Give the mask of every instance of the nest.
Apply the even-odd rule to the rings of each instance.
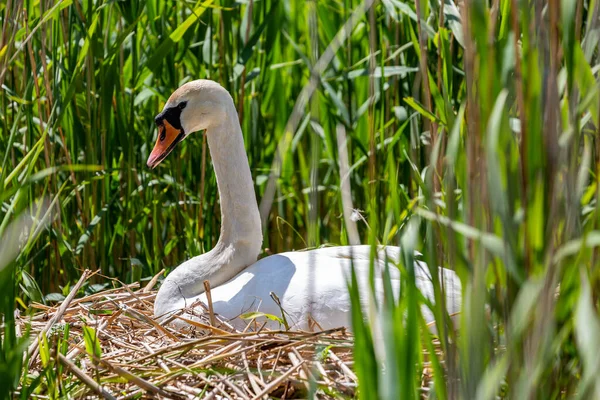
[[[352,336],[343,328],[321,332],[279,331],[262,330],[256,321],[249,323],[246,331],[236,331],[215,316],[208,313],[206,323],[193,321],[190,329],[177,329],[158,323],[152,318],[156,278],[142,289],[139,284],[125,285],[76,299],[75,295],[91,274],[86,271],[69,296],[56,308],[36,304],[32,306],[40,310],[32,317],[18,318],[18,327],[22,330],[30,329],[30,337],[36,338],[28,348],[30,377],[38,375],[54,361],[54,371],[62,374],[58,378],[68,389],[71,396],[79,398],[95,398],[99,396],[110,399],[149,398],[182,399],[205,398],[258,399],[274,397],[281,398],[306,398],[311,391],[321,398],[354,396],[357,386],[357,378],[352,369]]]
[[[317,332],[264,330],[254,321],[243,331],[236,331],[212,314],[206,312],[208,322],[193,321],[191,329],[177,329],[157,322],[152,318],[156,278],[143,288],[138,284],[125,285],[75,299],[75,295],[92,274],[87,270],[66,298],[57,308],[34,304],[39,311],[31,317],[17,319],[17,328],[28,331],[33,340],[28,350],[29,375],[32,380],[49,369],[53,369],[62,394],[68,390],[69,397],[118,399],[141,398],[178,399],[229,399],[306,398],[313,394],[318,398],[356,397],[358,380],[353,370],[353,337],[343,328]],[[431,377],[425,375],[422,383],[426,386]]]

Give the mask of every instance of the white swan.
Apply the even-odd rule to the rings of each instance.
[[[242,312],[255,311],[280,316],[283,308],[289,327],[299,329],[309,329],[313,319],[324,329],[342,326],[351,327],[350,300],[347,288],[352,259],[358,278],[362,306],[367,308],[370,300],[368,285],[370,246],[331,247],[308,251],[282,253],[257,260],[262,244],[261,222],[252,179],[237,113],[232,99],[228,92],[217,83],[207,80],[196,80],[183,85],[171,95],[160,114],[155,119],[159,132],[156,144],[146,164],[153,169],[191,132],[205,130],[217,180],[221,204],[221,233],[217,244],[211,251],[186,261],[169,274],[159,289],[154,306],[154,315],[162,320],[172,313],[191,306],[199,300],[206,304],[203,281],[210,281],[214,312],[227,319],[237,328],[243,328],[246,323],[237,318]],[[447,306],[450,314],[458,312],[461,304],[461,289],[458,277],[451,270],[442,270],[447,296]],[[425,296],[433,302],[433,291],[427,264],[416,261],[417,286]],[[384,268],[384,251],[391,260],[398,260],[400,255],[399,247],[381,248],[376,268]],[[391,266],[392,286],[396,294],[399,290],[400,272]],[[377,297],[381,298],[383,291],[382,281],[378,278],[376,282]],[[427,322],[434,320],[431,312],[423,306],[423,312]],[[268,320],[267,327],[278,328],[279,322]],[[281,302],[278,306],[270,295],[273,291]]]

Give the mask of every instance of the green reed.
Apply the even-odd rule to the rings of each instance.
[[[38,198],[50,199],[55,219],[21,249],[2,284],[11,287],[22,311],[29,301],[52,302],[64,296],[86,267],[126,282],[148,278],[212,247],[218,238],[220,217],[216,183],[203,134],[194,134],[154,171],[144,165],[156,135],[153,119],[172,91],[186,81],[203,77],[217,80],[230,91],[237,106],[264,224],[265,246],[271,253],[325,244],[374,243],[403,245],[403,297],[380,304],[386,346],[376,352],[369,327],[355,309],[356,363],[361,398],[418,398],[423,368],[434,369],[433,384],[427,398],[555,398],[599,396],[595,375],[599,364],[598,273],[600,141],[596,138],[600,108],[597,83],[600,18],[598,1],[418,1],[217,1],[26,1],[8,0],[0,5],[3,38],[0,42],[0,202],[0,236],[19,213],[31,212]],[[465,291],[458,334],[451,329],[443,307],[443,287],[435,278],[437,339],[424,325],[411,267],[414,249],[421,251],[435,277],[437,264],[457,271]],[[85,290],[99,290],[112,282],[99,276]],[[3,349],[16,340],[5,332]],[[11,294],[2,310],[17,304]]]

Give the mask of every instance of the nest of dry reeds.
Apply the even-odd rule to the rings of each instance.
[[[305,397],[311,392],[322,398],[355,395],[358,380],[352,369],[352,336],[343,328],[319,332],[256,330],[236,331],[220,321],[219,328],[210,327],[213,320],[201,325],[203,332],[208,328],[213,333],[206,335],[196,328],[176,329],[157,323],[152,316],[155,279],[142,289],[138,284],[127,285],[75,299],[75,295],[91,274],[86,271],[69,296],[57,307],[33,305],[40,310],[32,317],[18,319],[20,329],[30,329],[30,337],[35,338],[28,350],[30,375],[42,374],[50,359],[56,362],[54,370],[63,375],[59,380],[70,385],[70,394],[75,397],[134,398],[221,398],[244,399]],[[68,323],[68,337],[64,334]]]
[[[256,322],[250,323],[245,331],[236,331],[211,313],[206,313],[207,322],[189,321],[194,326],[188,329],[178,329],[156,322],[153,317],[156,278],[142,288],[137,284],[125,285],[75,299],[75,295],[92,274],[87,270],[64,301],[56,307],[34,304],[40,310],[32,317],[17,318],[18,328],[29,331],[30,337],[34,338],[28,350],[29,372],[33,379],[52,367],[58,383],[68,387],[69,397],[86,398],[128,399],[133,398],[203,399],[222,398],[228,399],[305,398],[311,394],[319,398],[348,398],[357,395],[357,378],[353,370],[353,337],[343,328],[317,332],[263,330]],[[423,377],[424,394],[431,377],[426,371]]]

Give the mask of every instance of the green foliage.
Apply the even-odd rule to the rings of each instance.
[[[44,377],[28,377],[21,369],[26,339],[16,337],[13,320],[16,303],[22,312],[29,301],[51,302],[64,296],[85,267],[128,283],[143,280],[211,248],[219,236],[219,218],[216,183],[202,134],[193,135],[154,171],[144,165],[157,132],[152,121],[174,89],[193,78],[216,79],[230,91],[237,106],[264,221],[265,245],[273,253],[317,244],[349,244],[355,231],[363,243],[402,244],[402,295],[396,303],[387,286],[385,300],[366,320],[356,306],[352,315],[356,341],[355,358],[361,398],[402,398],[424,396],[419,387],[426,367],[435,376],[426,396],[433,398],[587,398],[599,393],[596,383],[600,238],[600,146],[597,139],[600,108],[598,85],[599,2],[594,0],[537,2],[380,1],[370,8],[356,0],[322,1],[287,0],[125,1],[29,1],[0,3],[1,34],[0,47],[0,293],[4,324],[1,338],[0,395],[8,394],[21,377],[32,389],[51,396],[65,395],[65,385],[47,368]],[[437,276],[437,264],[456,270],[465,291],[457,335],[444,308],[444,288]],[[420,249],[433,274],[435,305],[421,297],[414,282],[413,249]],[[32,228],[27,236],[10,228],[24,210],[42,222],[51,219],[48,210],[30,206],[39,198],[47,198],[56,218],[49,226]],[[424,325],[422,306],[430,307],[436,320],[436,336]],[[99,356],[89,331],[89,353]],[[107,282],[96,276],[87,291]],[[348,183],[351,205],[342,189]],[[352,300],[359,302],[353,282]],[[338,149],[348,149],[347,161]]]
[[[28,246],[34,242],[38,231],[42,229],[47,221],[48,209],[42,202],[40,207],[31,206],[31,213],[26,211],[22,212],[11,222],[4,224],[0,228],[0,294],[0,314],[2,318],[2,325],[0,331],[0,398],[8,398],[17,385],[23,372],[23,356],[28,344],[28,337],[27,332],[22,332],[20,336],[16,330],[15,319],[15,300],[18,296],[14,270],[16,257],[17,262],[28,255]],[[8,220],[7,215],[4,222]],[[22,291],[27,289],[22,287]]]
[[[14,280],[12,276],[13,272],[11,268],[4,266],[0,267],[0,288],[3,294],[1,311],[4,316],[2,334],[0,344],[0,398],[8,398],[9,394],[16,388],[21,373],[23,352],[26,348],[27,342],[26,338],[17,338],[14,324],[15,290]]]

